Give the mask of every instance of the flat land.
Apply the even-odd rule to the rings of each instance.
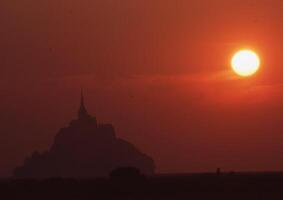
[[[63,179],[57,178],[45,180],[4,180],[0,181],[0,191],[1,199],[55,199],[66,200],[75,199],[79,200],[88,199],[141,199],[160,199],[164,200],[171,199],[177,200],[190,199],[196,200],[209,199],[229,200],[258,199],[270,200],[283,199],[283,173],[221,173],[217,174],[211,173],[205,174],[171,174],[157,175],[152,177],[136,176],[124,176],[108,178],[94,179]]]

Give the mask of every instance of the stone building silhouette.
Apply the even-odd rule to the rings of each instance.
[[[110,124],[98,124],[96,118],[88,113],[84,103],[84,97],[82,92],[81,95],[81,102],[77,119],[71,121],[68,127],[62,128],[55,137],[54,141],[49,150],[43,153],[34,152],[30,157],[26,158],[23,166],[16,168],[13,175],[17,178],[40,178],[63,177],[74,177],[78,178],[89,177],[97,177],[106,176],[113,170],[120,167],[133,167],[139,169],[144,174],[148,175],[153,174],[155,168],[153,159],[141,152],[132,144],[122,139],[116,137],[114,127]]]

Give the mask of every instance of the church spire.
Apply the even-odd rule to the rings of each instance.
[[[81,89],[81,98],[80,107],[78,113],[78,118],[81,119],[82,119],[89,116],[89,115],[87,111],[85,106],[84,101],[83,89]]]
[[[84,105],[84,101],[83,88],[81,88],[81,102],[80,103],[81,107],[86,107]]]

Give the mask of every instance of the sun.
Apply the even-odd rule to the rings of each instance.
[[[254,51],[250,50],[240,50],[242,51],[238,51],[233,57],[231,61],[231,64],[232,68],[235,72],[237,74],[240,76],[246,77],[254,75],[259,69],[260,67],[260,59],[259,57]]]

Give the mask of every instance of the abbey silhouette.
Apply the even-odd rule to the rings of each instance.
[[[68,127],[62,128],[56,136],[53,144],[47,152],[41,153],[35,152],[25,160],[24,165],[14,170],[14,176],[18,178],[40,178],[63,177],[74,177],[78,178],[89,177],[97,177],[109,175],[112,170],[123,167],[133,167],[139,169],[144,174],[153,174],[155,168],[153,159],[139,151],[135,146],[124,140],[116,137],[114,127],[110,124],[98,124],[96,118],[91,116],[87,111],[85,106],[83,93],[81,93],[81,102],[77,119],[72,121]]]

